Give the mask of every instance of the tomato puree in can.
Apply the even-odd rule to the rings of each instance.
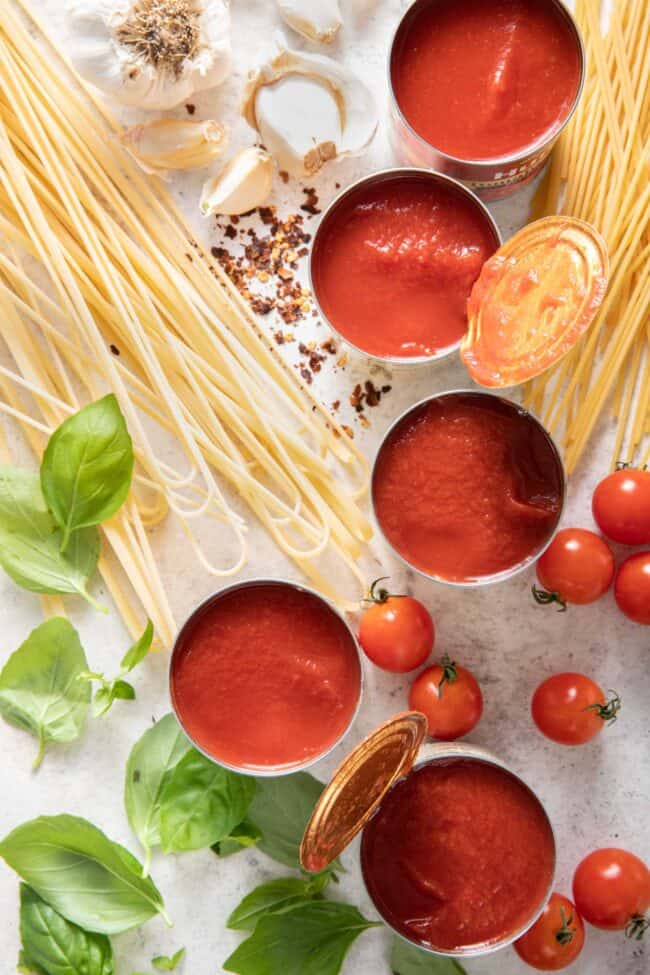
[[[450,758],[422,764],[392,788],[363,832],[361,851],[362,871],[368,891],[380,914],[397,932],[421,946],[451,952],[502,941],[521,933],[543,907],[554,875],[555,851],[552,830],[541,804],[524,783],[507,770],[479,759]]]
[[[370,355],[387,358],[431,357],[457,346],[467,329],[467,299],[484,263],[500,245],[496,228],[478,200],[455,182],[433,174],[399,169],[365,179],[343,195],[326,214],[317,233],[311,254],[311,273],[314,292],[323,314],[336,331],[354,346]]]
[[[561,463],[549,436],[530,414],[504,399],[488,394],[465,392],[443,393],[416,406],[392,427],[379,450],[372,478],[372,495],[376,518],[388,542],[410,565],[439,580],[460,583],[480,582],[518,567],[541,552],[556,528],[563,502],[564,481]]]
[[[568,19],[553,0],[430,0],[416,4],[403,20],[393,45],[390,68],[393,93],[402,114],[413,130],[432,147],[454,158],[474,161],[514,156],[551,138],[560,129],[572,110],[581,85],[582,59],[580,42]]]
[[[238,769],[290,768],[303,765],[323,755],[344,735],[356,712],[361,690],[361,668],[355,640],[342,618],[318,595],[289,584],[271,581],[249,583],[226,590],[202,605],[181,631],[172,660],[170,682],[173,705],[184,730],[201,750],[216,761]]]

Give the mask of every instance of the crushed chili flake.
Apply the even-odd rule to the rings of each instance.
[[[196,106],[193,104],[186,104],[185,108],[189,115],[194,115],[196,110]]]
[[[315,189],[312,187],[303,188],[303,193],[306,197],[306,201],[300,207],[301,210],[313,216],[322,212],[318,207],[319,199]]]
[[[111,353],[116,356],[120,356],[120,351],[118,347],[114,344],[110,344],[109,348],[110,348]]]
[[[332,401],[331,408],[333,412],[338,412],[338,411],[340,407],[340,401],[339,399]]]
[[[279,174],[280,178],[284,184],[288,184],[290,176],[288,172],[280,169]]]

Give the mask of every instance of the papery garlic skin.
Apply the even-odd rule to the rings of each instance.
[[[250,74],[245,93],[242,114],[249,124],[260,134],[261,140],[281,168],[297,177],[310,177],[316,174],[326,162],[344,156],[361,154],[373,138],[377,128],[378,118],[373,96],[364,83],[345,67],[325,56],[294,51],[279,45],[270,60]]]
[[[200,205],[201,211],[205,217],[215,214],[230,215],[241,215],[257,208],[266,202],[272,191],[273,179],[273,160],[269,153],[258,147],[250,147],[239,152],[218,174],[207,181],[203,188]]]
[[[194,93],[220,84],[231,70],[230,14],[227,0],[66,0],[66,20],[70,56],[76,68],[84,79],[120,103],[149,110],[167,110],[185,101]]]
[[[338,0],[277,0],[278,9],[285,23],[298,33],[310,40],[325,44],[333,43],[342,25],[342,19]]]
[[[201,168],[209,164],[221,154],[227,146],[229,135],[227,127],[215,121],[191,121],[172,119],[159,119],[134,126],[123,133],[120,140],[125,147],[145,172],[167,178],[169,171]]]

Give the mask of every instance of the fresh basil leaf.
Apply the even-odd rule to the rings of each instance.
[[[144,631],[140,637],[127,652],[123,658],[120,665],[124,673],[129,673],[143,660],[150,650],[153,641],[154,631],[152,621],[148,620]]]
[[[171,971],[175,970],[185,954],[185,948],[181,947],[173,956],[157,956],[152,959],[152,964],[157,970],[164,971]]]
[[[318,875],[311,879],[299,877],[286,877],[273,880],[257,887],[241,901],[228,918],[227,927],[236,930],[253,930],[260,919],[264,916],[286,910],[308,902],[319,896],[327,885],[330,878],[326,875]]]
[[[300,869],[299,851],[304,831],[324,786],[310,774],[303,772],[285,776],[260,778],[256,780],[257,787],[247,818],[262,833],[258,848],[275,860],[291,868]]]
[[[134,700],[136,696],[134,688],[127,682],[119,679],[109,682],[105,682],[96,692],[93,699],[93,713],[94,717],[101,717],[106,714],[111,707],[115,700]]]
[[[0,855],[43,899],[68,920],[86,930],[110,935],[138,926],[159,913],[166,917],[160,893],[152,882],[141,878],[141,865],[124,847],[108,839],[104,833],[87,820],[68,815],[41,817],[23,824],[15,829],[0,842]]]
[[[38,475],[0,464],[0,565],[16,584],[30,591],[46,594],[79,594],[97,608],[100,608],[87,592],[87,583],[95,571],[100,552],[100,539],[96,527],[87,528],[73,533],[65,555],[61,552],[62,534],[47,508],[41,492]]]
[[[31,964],[35,964],[51,975],[114,975],[113,953],[110,942],[105,935],[87,932],[68,921],[41,898],[28,886],[22,883],[20,898],[20,932],[25,955]]]
[[[61,550],[66,551],[73,531],[97,525],[111,517],[118,511],[127,497],[133,473],[134,459],[132,442],[116,397],[110,394],[85,407],[65,421],[52,435],[43,456],[40,475],[43,495],[57,523],[62,529]]]
[[[393,941],[391,956],[391,970],[394,975],[466,975],[465,969],[453,959],[431,954],[422,950],[397,936]]]
[[[341,903],[322,900],[301,905],[289,912],[268,915],[259,920],[253,932],[223,964],[224,970],[242,975],[335,975],[339,972],[347,950],[361,933],[380,924],[367,921],[354,906]]]
[[[261,834],[259,830],[246,820],[234,828],[229,835],[212,846],[212,849],[219,857],[224,858],[240,852],[244,849],[256,846],[261,838]]]
[[[178,763],[163,790],[161,798],[160,825],[162,845],[164,853],[206,848],[230,835],[232,829],[244,819],[255,791],[255,779],[232,772],[210,761],[193,748]]]
[[[114,700],[134,700],[136,696],[135,690],[131,684],[123,680],[119,679],[112,684],[112,694]]]
[[[18,975],[47,975],[47,973],[28,958],[24,950],[20,950],[16,968]]]
[[[34,735],[40,743],[33,767],[37,768],[41,762],[46,745],[52,742],[70,742],[80,736],[90,699],[90,686],[77,678],[88,666],[77,632],[66,618],[55,617],[36,627],[22,645],[10,656],[0,674],[0,714],[9,723]]]
[[[133,747],[127,761],[124,798],[129,823],[145,851],[145,866],[143,876],[147,876],[151,855],[151,848],[160,844],[160,804],[163,788],[178,763],[192,747],[173,714],[168,714],[146,731]]]

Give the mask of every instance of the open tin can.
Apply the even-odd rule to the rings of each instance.
[[[542,555],[556,534],[566,499],[566,477],[561,456],[552,438],[537,418],[518,403],[485,390],[459,389],[437,393],[407,408],[391,425],[382,440],[374,460],[371,476],[371,497],[374,519],[380,534],[403,563],[427,579],[461,588],[475,588],[508,580],[528,567]],[[449,464],[449,455],[440,450],[420,450],[420,461],[403,464],[398,478],[401,496],[388,505],[382,484],[385,479],[386,460],[402,438],[412,439],[412,433],[422,427],[422,421],[432,409],[453,413],[456,403],[460,409],[469,408],[485,411],[487,420],[492,415],[517,425],[517,448],[510,451],[510,463],[518,475],[525,470],[534,474],[534,492],[540,489],[542,464],[546,472],[548,489],[555,505],[549,509],[548,525],[514,563],[504,565],[497,570],[459,576],[424,562],[426,533],[430,528],[445,531],[432,506],[438,499],[427,486],[427,510],[414,528],[410,521],[416,494],[423,492],[421,470],[423,463]],[[452,488],[445,482],[441,489],[441,503],[458,505]],[[485,510],[473,509],[472,517],[482,533],[486,533]],[[451,550],[454,559],[465,554],[464,540],[452,538]],[[458,508],[457,519],[464,525],[471,521],[467,510]],[[466,444],[467,455],[462,458],[468,473],[472,470],[473,459]],[[417,547],[417,551],[407,545],[408,539],[401,527],[407,524],[410,539]],[[490,494],[480,482],[476,491],[490,500]],[[492,544],[501,546],[504,539],[495,538]],[[478,455],[485,451],[477,439]],[[429,485],[436,483],[432,477],[426,480]],[[397,480],[394,471],[390,478]]]
[[[412,367],[435,362],[458,352],[463,335],[428,355],[411,355],[381,354],[351,337],[341,316],[330,313],[328,297],[331,290],[325,286],[320,269],[322,252],[331,248],[336,250],[337,220],[354,206],[365,205],[369,194],[382,187],[399,191],[400,185],[421,183],[424,189],[439,188],[449,194],[449,202],[457,197],[472,215],[490,245],[488,251],[488,257],[502,245],[502,239],[498,226],[486,206],[467,186],[448,175],[423,168],[399,167],[382,170],[361,178],[342,190],[324,211],[310,247],[309,264],[309,283],[318,313],[335,334],[359,353],[391,367]],[[469,243],[464,240],[457,240],[458,249],[470,249]],[[390,279],[388,278],[386,288],[391,291]],[[355,314],[356,308],[352,308],[351,317]]]
[[[311,873],[325,869],[360,832],[362,874],[366,889],[381,918],[399,937],[432,954],[454,957],[486,956],[521,937],[540,915],[553,890],[556,856],[553,829],[539,797],[503,761],[480,747],[462,743],[424,743],[427,725],[425,716],[417,712],[399,713],[380,726],[345,759],[323,791],[304,833],[300,852],[302,866]],[[455,802],[445,807],[435,800],[410,816],[408,800],[396,820],[389,807],[405,800],[419,776],[456,776],[455,789],[462,775],[469,780],[476,773],[487,781],[492,777],[503,787],[502,812],[491,835],[482,831],[481,789],[474,791],[475,810],[460,810]],[[511,825],[528,821],[527,850],[523,857],[512,856],[482,872],[475,869],[477,852],[464,864],[458,830],[466,832],[466,842],[489,853],[490,844],[502,844],[498,854],[515,845]],[[433,915],[448,909],[447,894],[460,903],[467,937],[462,944],[437,944],[424,922],[428,904]],[[529,892],[517,909],[503,913],[501,928],[491,936],[487,927],[478,941],[470,936],[471,929],[484,923],[478,916],[518,889]],[[414,846],[398,841],[373,861],[370,853],[378,830],[383,828],[382,820],[391,815],[404,835],[421,829],[423,836],[413,836]],[[431,843],[435,880],[418,873],[423,867],[411,858],[410,850]],[[436,861],[436,850],[442,851],[448,842],[453,848],[450,860],[457,868],[448,871]],[[398,920],[388,904],[389,900],[416,911],[408,921]],[[472,896],[463,897],[453,886],[471,870]],[[440,941],[451,940],[440,934]]]
[[[399,22],[391,44],[388,61],[389,111],[389,138],[398,161],[404,165],[424,167],[444,173],[464,182],[484,200],[495,200],[509,196],[534,179],[546,162],[555,143],[572,116],[578,104],[584,84],[586,56],[581,34],[572,14],[561,0],[546,0],[560,15],[574,39],[579,58],[580,71],[578,89],[569,110],[561,123],[532,144],[500,157],[479,159],[461,158],[441,150],[421,136],[406,118],[396,96],[394,80],[396,67],[405,36],[414,20],[425,7],[430,6],[432,0],[414,0]],[[465,0],[453,0],[459,8]],[[467,66],[469,73],[473,69],[470,60]]]
[[[278,579],[256,578],[223,588],[206,599],[191,614],[177,635],[169,665],[169,690],[173,710],[187,737],[206,758],[235,772],[260,776],[277,776],[302,771],[325,757],[346,737],[359,712],[364,684],[362,657],[355,634],[341,614],[318,592],[293,582]],[[278,646],[280,655],[264,672],[258,663],[272,642]],[[233,656],[233,660],[210,669],[210,658]],[[309,727],[301,736],[300,714],[311,716]],[[241,619],[244,629],[240,640],[231,627]],[[241,704],[225,715],[234,693]],[[322,747],[318,746],[317,718],[321,721]],[[306,688],[307,700],[300,700],[300,688]],[[266,760],[275,751],[279,757],[277,761]],[[299,613],[303,616],[302,630],[297,626]],[[337,707],[336,691],[345,703]]]

